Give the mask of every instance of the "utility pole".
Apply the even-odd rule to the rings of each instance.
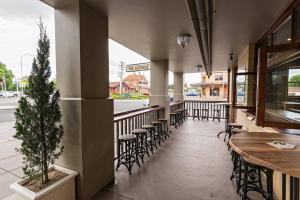
[[[30,54],[26,53],[26,54],[21,55],[21,73],[20,82],[22,82],[23,76],[23,57],[28,56],[36,57],[35,56],[35,55]],[[23,96],[23,85],[21,85],[21,96]]]
[[[6,97],[7,92],[6,81],[5,76],[3,76],[3,86],[5,94]]]
[[[126,65],[124,61],[123,63],[121,60],[119,67],[120,65],[120,72],[119,70],[118,74],[120,78],[120,92],[119,90],[120,95],[122,95],[122,91],[123,81],[124,70]]]

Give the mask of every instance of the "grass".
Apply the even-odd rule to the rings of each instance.
[[[121,95],[119,94],[111,94],[111,98],[115,100],[123,100],[121,99],[126,100],[124,99],[129,100],[139,100],[146,99],[150,98],[146,95],[144,95],[136,93],[126,93]]]

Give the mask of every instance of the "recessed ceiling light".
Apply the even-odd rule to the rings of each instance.
[[[287,41],[291,41],[291,38],[287,38]]]

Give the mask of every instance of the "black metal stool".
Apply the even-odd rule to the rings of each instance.
[[[225,106],[225,130],[222,131],[217,134],[217,138],[218,137],[223,133],[227,134],[229,131],[229,126],[228,126],[230,114],[229,115],[230,111],[230,105],[231,104],[227,103],[223,106]]]
[[[232,136],[239,133],[248,132],[247,130],[243,129],[242,130],[242,125],[237,125],[239,126],[230,126],[229,135],[230,133],[229,138],[227,144],[229,150],[230,148],[229,141]]]
[[[124,165],[128,168],[129,174],[131,174],[132,167],[136,162],[140,168],[140,165],[138,159],[138,149],[137,139],[136,135],[130,134],[125,135],[119,136],[118,141],[118,148],[119,146],[118,153],[118,160],[116,168],[116,172],[122,163]]]
[[[158,121],[153,121],[155,122],[150,123],[156,127],[155,138],[155,142],[156,142],[160,145],[162,144],[160,143],[165,141],[164,140],[162,133],[162,122]]]
[[[180,121],[181,119],[181,123],[182,125],[185,119],[185,109],[183,108],[179,110],[181,115],[180,118],[181,116]]]
[[[149,147],[152,154],[153,154],[154,148],[154,146],[157,150],[158,149],[155,141],[155,126],[153,125],[144,125],[140,128],[147,130],[149,132],[149,136],[148,138],[150,139],[147,139],[148,147]]]
[[[242,162],[240,158],[240,155],[238,154],[234,151],[231,152],[232,154],[233,168],[232,173],[230,179],[230,180],[234,180],[232,179],[235,178],[236,182],[237,189],[236,192],[239,193],[240,191],[241,185],[242,187],[241,183],[242,177],[241,178],[243,171]]]
[[[226,141],[226,137],[228,134],[228,143],[230,138],[231,138],[232,134],[232,129],[235,128],[239,128],[240,129],[244,126],[238,123],[228,123],[228,131],[225,135],[224,137],[224,141]]]
[[[213,122],[216,118],[220,123],[221,115],[221,111],[218,109],[213,109]]]
[[[188,119],[188,111],[185,107],[184,112],[184,118],[185,120]]]
[[[183,119],[182,114],[182,110],[177,110],[175,111],[176,115],[176,120],[177,126],[179,126],[183,124],[183,120],[181,119]]]
[[[172,126],[176,128],[177,128],[177,124],[176,120],[177,122],[176,117],[176,113],[172,112],[174,113],[170,113],[170,126]]]
[[[144,161],[144,157],[146,153],[149,157],[150,155],[148,149],[149,149],[147,139],[147,130],[143,129],[135,129],[132,131],[132,135],[133,134],[137,136],[137,143],[138,155],[142,161],[143,163]]]
[[[198,118],[199,121],[200,119],[200,109],[198,108],[194,108],[193,111],[193,119]]]
[[[208,122],[209,118],[209,110],[207,108],[203,108],[202,110],[201,108],[201,120],[206,119]]]
[[[243,181],[243,185],[241,188],[241,192],[242,200],[246,200],[249,199],[247,195],[248,192],[252,191],[260,193],[266,200],[273,200],[273,170],[262,166],[252,164],[243,158],[242,157],[240,158],[243,164],[244,168]],[[261,172],[263,172],[266,176],[267,185],[267,189],[266,192],[263,188],[261,181]]]
[[[168,120],[163,118],[161,118],[157,120],[159,121],[163,124],[160,126],[162,126],[162,130],[161,130],[166,141],[168,136],[169,137],[170,137],[169,132],[168,124]]]

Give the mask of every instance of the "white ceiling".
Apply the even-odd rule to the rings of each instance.
[[[202,63],[199,49],[194,30],[189,15],[185,0],[84,0],[93,8],[109,18],[109,37],[125,46],[142,55],[150,60],[169,60],[171,70],[177,72],[184,72],[188,73],[195,72],[195,66]],[[249,43],[255,43],[287,6],[291,0],[215,0],[216,9],[214,30],[213,71],[224,70],[227,68],[229,53],[233,53],[238,56]],[[190,45],[183,49],[176,44],[176,37],[183,33],[191,33],[192,39]],[[56,0],[43,0],[53,5]]]
[[[229,60],[229,53],[233,52],[236,56],[241,54],[247,44],[255,44],[257,41],[263,34],[279,16],[289,4],[291,0],[220,0],[216,0],[216,19],[214,37],[214,51],[213,68],[214,70],[225,67]]]

